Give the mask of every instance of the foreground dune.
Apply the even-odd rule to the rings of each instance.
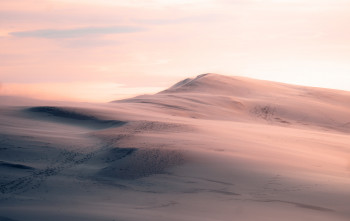
[[[350,220],[350,92],[326,89],[305,87],[238,77],[231,77],[214,74],[207,74],[179,82],[172,87],[155,95],[146,95],[105,104],[86,104],[42,101],[3,97],[0,112],[0,191],[1,195],[0,220],[224,220],[316,220]]]

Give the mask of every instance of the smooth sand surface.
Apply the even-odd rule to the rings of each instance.
[[[102,104],[42,101],[11,97],[0,97],[0,220],[145,220],[186,220],[293,221],[297,220],[334,221],[350,221],[350,92],[318,88],[305,87],[239,77],[231,77],[214,74],[207,74],[179,82],[169,89],[153,95],[144,95],[129,99]]]

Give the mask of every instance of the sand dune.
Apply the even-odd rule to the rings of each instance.
[[[302,126],[306,124],[310,126],[319,127],[349,132],[347,125],[350,121],[349,109],[350,105],[350,92],[326,89],[296,86],[273,82],[256,80],[242,77],[231,77],[214,74],[207,74],[180,82],[170,88],[155,95],[142,96],[115,102],[122,103],[133,103],[150,104],[158,107],[164,110],[168,113],[170,111],[175,115],[187,116],[195,118],[241,121],[259,122],[289,126]]]
[[[125,124],[125,122],[116,120],[108,120],[102,119],[89,113],[85,113],[84,109],[76,109],[60,107],[48,106],[40,106],[36,107],[32,107],[25,110],[27,112],[37,116],[41,117],[46,120],[54,120],[60,123],[68,123],[76,125],[99,128],[99,129],[103,128],[116,127]]]
[[[15,103],[7,101],[0,104],[0,191],[1,195],[0,220],[202,220],[300,220],[337,221],[350,219],[350,92],[285,84],[239,77],[232,77],[215,74],[206,74],[193,78],[185,79],[166,90],[153,95],[145,95],[104,104],[86,104],[17,99]]]

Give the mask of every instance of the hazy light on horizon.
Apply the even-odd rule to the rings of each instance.
[[[230,75],[238,75],[262,79],[279,81],[290,83],[339,89],[350,90],[350,31],[347,27],[350,16],[350,2],[343,0],[239,0],[235,1],[221,0],[193,0],[189,1],[161,0],[144,1],[96,0],[18,0],[14,1],[0,1],[0,18],[2,22],[0,27],[0,82],[4,85],[0,89],[1,94],[25,95],[57,99],[66,99],[104,101],[145,93],[153,93],[169,86],[184,78],[208,72]],[[110,85],[123,85],[111,89]],[[61,88],[73,88],[67,91]]]

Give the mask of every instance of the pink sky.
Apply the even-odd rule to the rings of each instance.
[[[79,100],[84,101],[109,101],[139,94],[157,92],[184,78],[204,73],[211,72],[229,75],[237,75],[290,83],[350,90],[350,30],[348,26],[350,19],[350,1],[344,0],[182,0],[151,0],[145,1],[93,0],[0,0],[0,93],[7,95],[21,95],[51,99]]]

